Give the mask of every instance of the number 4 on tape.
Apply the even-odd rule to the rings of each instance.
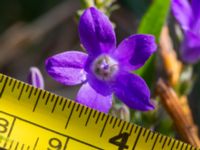
[[[7,150],[163,150],[161,149],[168,150],[196,150],[198,149],[190,145],[174,139],[155,133],[150,130],[121,120],[89,108],[70,100],[46,91],[34,87],[0,73],[0,146],[2,150],[6,149]]]

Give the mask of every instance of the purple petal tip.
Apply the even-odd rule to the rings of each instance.
[[[42,75],[40,71],[37,67],[31,67],[29,71],[29,73],[27,79],[28,83],[38,88],[44,89],[44,80]]]

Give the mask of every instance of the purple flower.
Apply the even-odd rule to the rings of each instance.
[[[29,73],[27,79],[28,83],[38,88],[44,89],[44,80],[42,75],[40,71],[37,67],[31,67],[29,71]]]
[[[150,35],[133,35],[124,40],[116,48],[116,39],[113,27],[107,16],[95,8],[91,7],[91,8],[86,9],[80,19],[79,26],[79,33],[81,42],[86,49],[88,54],[76,51],[70,51],[59,54],[49,58],[46,61],[46,70],[54,79],[66,85],[74,85],[83,83],[77,95],[76,100],[78,102],[85,105],[103,112],[108,112],[112,105],[112,94],[113,94],[131,108],[143,111],[155,109],[154,107],[150,102],[150,92],[144,80],[140,77],[130,72],[139,68],[144,65],[145,61],[155,52],[157,46],[156,46],[154,37]]]
[[[184,37],[181,48],[180,54],[183,60],[188,63],[196,63],[200,58],[200,14],[200,1],[198,0],[192,0],[190,4],[189,0],[172,0],[172,11],[176,19],[179,23],[184,32]]]

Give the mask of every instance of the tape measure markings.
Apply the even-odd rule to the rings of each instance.
[[[2,147],[0,147],[0,150],[12,150],[10,149],[14,146],[12,145],[15,145],[14,149],[17,150],[17,149],[20,144],[18,141],[7,139],[9,138],[5,138],[0,136],[0,144],[4,139],[5,142],[2,149]],[[21,150],[23,150],[24,147],[27,146],[27,150],[31,149],[30,148],[30,146],[23,143],[20,145],[22,145],[21,148]],[[10,144],[8,148],[5,147],[7,147],[7,143],[10,142]]]
[[[8,79],[8,77],[6,77],[3,87],[0,93],[0,98],[1,98],[6,86]],[[1,83],[3,81],[3,77],[2,76],[2,80]]]
[[[66,108],[67,101],[68,100],[64,99],[65,101],[62,108],[62,111],[64,111],[65,106]]]
[[[136,128],[135,131],[136,132],[138,128]]]
[[[145,128],[145,130],[142,135],[144,137],[146,134],[148,130]]]
[[[154,149],[156,143],[159,136],[159,134],[157,134],[156,138],[153,145],[152,150]]]
[[[94,111],[91,109],[88,116],[85,124],[86,127],[88,123],[91,116],[91,113]],[[79,107],[78,106],[78,108],[79,108]]]
[[[118,127],[121,125],[122,121],[121,119],[118,124]]]
[[[164,148],[165,144],[168,139],[169,138],[165,137],[162,147],[162,150]]]
[[[184,145],[183,143],[181,146],[181,150],[183,149]]]
[[[41,95],[42,90],[41,92],[40,90],[36,100],[35,104],[32,111],[33,111],[34,113],[36,108]],[[36,95],[37,91],[37,88],[34,94],[35,95]]]
[[[8,133],[7,138],[9,138],[12,130],[15,122],[16,121],[16,117],[15,119],[14,117],[11,125],[10,130]]]
[[[175,145],[175,141],[176,143],[175,139],[172,145],[172,146],[171,150]],[[191,148],[192,148],[192,147],[191,146]]]
[[[176,148],[177,150],[180,144],[179,140],[176,146]]]
[[[20,92],[19,97],[18,95],[18,100],[20,100],[21,96],[25,86],[25,84],[22,85],[22,90]]]
[[[29,93],[28,98],[29,100],[31,96],[34,89],[34,87],[32,85]],[[14,90],[13,89],[13,91],[14,91]],[[28,91],[27,90],[27,92],[28,92]]]
[[[17,148],[19,144],[19,143],[18,141],[15,147],[16,150],[17,150]]]
[[[12,148],[14,141],[12,141],[9,148],[10,150]]]
[[[121,133],[123,130],[126,123],[127,122],[123,122],[122,128],[121,128],[119,133]]]
[[[62,105],[63,101],[64,98],[62,96],[59,103],[59,105]]]
[[[169,139],[168,145],[170,145],[172,139]]]
[[[45,102],[45,104],[46,106],[51,95],[49,92]],[[45,96],[43,96],[43,99],[45,99]],[[45,95],[46,95],[46,94],[45,93]]]
[[[102,130],[100,134],[100,137],[102,137],[104,131],[108,120],[110,117],[111,116],[107,116],[104,124]],[[103,117],[104,119],[105,113],[102,118],[103,121]]]
[[[34,112],[37,106],[40,96],[42,91],[40,91],[37,97],[37,99],[34,106],[33,111]],[[71,113],[69,119],[67,121],[65,129],[67,127],[68,123],[73,112],[74,106],[75,108],[75,103],[73,103],[73,105]],[[4,90],[7,83],[7,79],[9,78],[6,78],[6,80],[2,89],[2,93],[1,91],[2,94]],[[32,123],[28,121],[17,117],[17,118],[30,123],[32,124],[34,123]],[[70,101],[68,105],[68,108],[70,108],[72,101]],[[37,88],[34,93],[34,95],[36,95],[38,90]],[[55,95],[53,95],[51,101],[53,101],[53,98],[54,100]],[[33,89],[33,87],[30,92],[31,93],[29,97],[31,96]],[[20,85],[21,84],[18,84],[17,89],[19,89]],[[20,96],[22,92],[21,91],[24,89],[21,89],[20,93]],[[67,137],[71,138],[75,140],[74,138],[67,136]],[[16,116],[11,115],[11,116],[16,118]],[[15,88],[15,86],[17,81],[15,80],[16,81],[14,85]],[[66,105],[64,105],[63,109],[64,111],[64,109]],[[40,125],[34,124],[36,126],[38,126]],[[86,143],[81,141],[81,142],[86,144]],[[93,146],[91,145],[87,143],[88,145]],[[9,115],[8,113],[5,114]],[[1,82],[3,80],[2,78]],[[49,95],[51,95],[50,92]],[[59,96],[56,97],[59,98]],[[44,128],[41,126],[40,126],[40,127]],[[52,132],[54,131],[52,130],[51,130]],[[86,110],[88,109],[87,107]],[[65,136],[67,135],[62,135]],[[19,83],[21,83],[20,81]],[[24,83],[23,85],[25,85]],[[77,141],[79,141],[78,139]],[[66,101],[67,103],[67,100]],[[55,110],[55,107],[54,108]]]
[[[71,118],[72,114],[74,111],[75,104],[74,102],[69,116],[66,123],[65,128],[66,130],[67,128],[67,127]],[[68,108],[70,108],[71,100],[68,106]]]
[[[27,92],[28,92],[28,91],[30,87],[31,86],[27,86],[26,90],[24,91]],[[46,91],[45,90],[45,92],[46,92]]]
[[[140,128],[139,133],[137,135],[135,142],[134,142],[132,150],[134,150],[138,141],[138,140],[143,128]],[[137,125],[135,132],[136,134],[136,132],[138,128],[138,127]]]
[[[0,83],[3,81],[4,76],[1,76]]]
[[[153,139],[156,134],[152,134],[151,139]]]
[[[162,150],[164,148],[168,140],[170,141],[170,138],[166,137],[165,138],[162,146]],[[169,144],[166,145],[169,146]],[[168,143],[169,143],[169,142],[168,141]]]
[[[2,113],[6,115],[8,115],[12,117],[16,120],[17,120],[17,119],[22,121],[33,125],[48,131],[51,132],[52,132],[67,138],[70,139],[77,141],[90,146],[98,149],[103,150],[102,148],[92,145],[91,144],[80,140],[72,137],[68,135],[66,135],[62,133],[56,131],[45,127],[34,123],[24,119],[20,118],[17,116],[12,115],[5,112],[0,111],[0,113]],[[36,146],[40,138],[38,137],[36,140],[36,141],[34,145],[35,148],[35,144]],[[14,126],[15,121],[12,123],[12,127]],[[10,133],[12,132],[12,128],[11,127],[10,129]],[[8,137],[7,137],[8,139],[10,138]]]
[[[0,119],[1,122],[4,121],[4,124],[2,125],[6,126],[10,123],[9,122],[3,118],[1,116]],[[7,129],[5,128],[0,132],[6,132]],[[11,129],[13,126],[14,121],[15,123],[15,119],[13,119],[13,123],[11,125]],[[1,143],[3,139],[2,138],[0,135],[0,143]],[[11,131],[8,132],[8,136],[9,138],[10,134]],[[5,142],[4,146],[6,144]],[[6,138],[6,140],[7,140],[7,139]]]
[[[35,144],[34,145],[33,150],[35,150],[37,146],[39,140],[39,136],[36,140]]]
[[[47,134],[63,136],[64,142],[56,136],[46,140],[49,142],[47,146],[52,146],[51,144],[57,140],[58,145],[57,146],[62,145],[62,149],[68,145],[66,145],[69,141],[69,147],[74,144],[82,143],[82,146],[87,145],[91,148],[100,149],[99,145],[105,148],[111,147],[120,149],[137,149],[148,145],[147,148],[156,149],[166,148],[173,149],[173,147],[194,150],[195,148],[189,145],[171,138],[161,135],[158,133],[154,133],[148,129],[126,122],[109,115],[97,111],[72,101],[43,90],[39,89],[6,76],[0,74],[1,77],[0,82],[1,93],[0,91],[0,112],[13,118],[9,120],[11,128],[9,124],[9,133],[7,133],[7,138],[11,138],[12,132],[21,127],[21,125],[29,127],[31,132],[31,128],[38,128],[39,133],[47,132]],[[29,143],[29,148],[33,148],[36,143],[35,147],[37,150],[37,145],[39,146],[44,139],[41,139],[40,134],[33,140],[35,143]],[[12,142],[7,146],[18,148],[24,144],[18,141],[16,142]],[[26,106],[22,112],[22,105]],[[2,128],[2,122],[0,125]]]
[[[159,142],[160,144],[163,138],[163,136],[161,136]]]
[[[57,97],[53,106],[51,113],[53,113],[56,107],[59,97]]]
[[[18,82],[17,89],[19,89],[21,84],[21,82]]]

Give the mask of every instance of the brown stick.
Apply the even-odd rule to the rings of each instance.
[[[175,52],[173,49],[172,44],[170,40],[170,38],[168,28],[167,26],[164,26],[161,33],[160,44],[160,54],[163,64],[165,73],[167,74],[167,79],[171,86],[174,87],[178,84],[179,84],[180,76],[183,66],[183,64],[179,61]],[[193,123],[193,119],[191,111],[187,101],[187,97],[185,96],[180,96],[183,98],[180,98],[181,102],[183,107],[184,113],[188,119],[189,121],[190,119]]]
[[[198,135],[196,131],[197,129],[193,122],[193,121],[187,119],[189,118],[185,117],[185,114],[182,108],[179,100],[176,94],[172,88],[168,85],[161,79],[159,79],[159,80],[156,87],[156,91],[159,96],[160,96],[162,104],[173,120],[179,134],[184,141],[189,143],[194,146],[199,147],[200,147],[200,143]]]
[[[182,69],[183,64],[179,61],[175,52],[172,46],[172,45],[169,34],[168,27],[166,26],[164,26],[161,33],[160,42],[160,49],[159,53],[161,57],[163,64],[164,69],[167,76],[168,80],[170,84],[170,85],[174,86],[178,83]]]
[[[51,10],[46,14],[42,16],[31,24],[30,25],[26,25],[16,26],[13,28],[5,32],[0,38],[0,67],[1,67],[5,64],[11,60],[17,55],[24,49],[31,45],[36,43],[39,41],[53,29],[63,22],[68,18],[74,14],[75,12],[79,7],[79,1],[70,0],[60,4]]]

